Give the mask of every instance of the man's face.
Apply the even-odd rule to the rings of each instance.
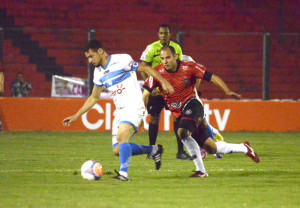
[[[163,45],[167,45],[169,43],[170,37],[170,33],[169,29],[164,27],[160,27],[158,32],[158,36],[161,44]]]
[[[173,55],[170,50],[168,47],[167,49],[163,50],[162,49],[160,53],[161,61],[167,71],[176,71],[177,64],[176,60],[177,61],[178,56],[177,54]]]
[[[23,78],[23,74],[17,74],[17,79],[19,82],[23,82],[24,81]]]
[[[101,63],[102,59],[100,55],[101,54],[103,50],[102,49],[98,49],[98,50],[99,51],[95,52],[90,49],[89,50],[88,52],[85,52],[85,56],[86,56],[88,60],[88,64],[89,63],[95,66],[96,67],[98,67]]]

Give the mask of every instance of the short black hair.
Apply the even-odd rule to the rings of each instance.
[[[83,50],[85,51],[83,52],[88,52],[89,50],[90,49],[95,52],[97,52],[100,47],[101,49],[105,50],[103,44],[99,41],[95,39],[94,40],[90,40],[86,45]]]
[[[171,53],[173,54],[173,57],[176,53],[174,47],[170,46],[166,45],[168,46],[164,46],[161,50],[162,52],[162,50],[166,50],[167,48],[170,49]]]
[[[171,34],[171,31],[169,25],[165,24],[161,24],[160,26],[159,24],[158,31],[159,33],[160,28],[168,28],[168,29]]]

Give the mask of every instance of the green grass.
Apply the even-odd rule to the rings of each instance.
[[[163,164],[160,171],[155,171],[154,162],[146,159],[145,155],[132,157],[129,175],[131,182],[114,182],[107,180],[114,175],[105,174],[100,181],[87,181],[82,179],[80,173],[81,164],[85,161],[91,159],[99,161],[106,172],[119,168],[119,158],[112,155],[111,146],[111,137],[109,133],[62,133],[40,132],[1,132],[0,137],[0,207],[26,207],[30,208],[53,207],[131,207],[136,208],[161,207],[170,208],[179,207],[198,208],[205,207],[209,208],[216,207],[228,208],[237,207],[300,207],[300,196],[299,192],[300,176],[300,133],[222,133],[227,142],[238,143],[248,140],[260,156],[261,162],[257,164],[243,154],[225,155],[223,160],[217,160],[211,155],[203,161],[210,177],[202,179],[188,177],[194,169],[193,161],[175,161],[177,147],[173,133],[159,133],[158,143],[164,144]],[[141,144],[148,144],[147,134],[139,133],[130,141]]]

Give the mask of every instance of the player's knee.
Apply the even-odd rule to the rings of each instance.
[[[159,125],[159,123],[160,117],[158,116],[151,116],[150,119],[150,123],[154,125]]]
[[[203,148],[210,154],[216,154],[217,152],[217,147],[214,141],[209,137],[205,142],[203,145]]]
[[[112,149],[113,153],[115,156],[119,156],[119,146],[117,146]]]
[[[184,128],[179,128],[177,132],[178,136],[181,140],[191,135],[190,131]]]

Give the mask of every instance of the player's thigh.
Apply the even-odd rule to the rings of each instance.
[[[197,130],[203,119],[204,115],[204,110],[202,104],[196,99],[190,99],[183,108],[179,123],[179,128],[187,129],[188,130],[192,133],[193,133]]]
[[[160,94],[159,96],[151,96],[149,97],[149,101],[147,107],[148,114],[150,114],[152,118],[153,117],[159,118],[160,116],[161,111],[164,107],[165,106],[163,98]]]
[[[120,145],[120,143],[128,142],[131,137],[137,132],[137,129],[143,119],[145,115],[145,109],[143,108],[136,108],[138,109],[132,108],[126,108],[122,110],[121,116],[119,120],[118,127],[117,135],[116,137],[117,141]]]
[[[132,124],[126,123],[121,123],[119,127],[119,129],[117,135],[117,140],[118,144],[126,143],[130,141],[129,140],[135,132],[135,129]]]

